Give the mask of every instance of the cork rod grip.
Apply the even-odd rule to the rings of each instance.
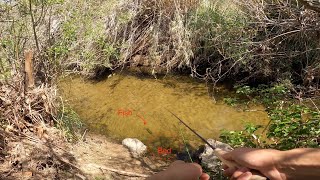
[[[222,155],[228,152],[226,151],[224,151],[218,148],[214,150],[215,155],[226,165],[231,168],[233,168],[237,169],[241,168],[241,165],[240,165],[233,161],[229,161],[223,158]],[[251,170],[252,174],[253,174],[251,178],[249,179],[252,180],[267,180],[268,178],[266,177],[258,171],[254,170]]]

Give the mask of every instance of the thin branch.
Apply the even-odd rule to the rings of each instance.
[[[7,20],[0,20],[0,22],[14,22],[14,20],[9,20],[11,19]]]
[[[38,53],[40,51],[38,39],[36,31],[36,24],[34,18],[34,16],[32,8],[32,4],[31,0],[29,0],[29,8],[32,24],[33,32],[36,45]]]
[[[111,168],[105,166],[101,166],[96,164],[88,164],[88,166],[93,167],[100,169],[109,171],[114,172],[121,175],[133,177],[141,177],[145,178],[149,177],[149,175],[136,173],[124,171]]]

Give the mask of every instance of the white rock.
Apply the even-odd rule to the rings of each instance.
[[[205,149],[203,153],[200,155],[201,161],[201,163],[213,171],[215,171],[217,164],[218,166],[219,160],[215,155],[214,156],[213,149],[207,145],[205,145]],[[212,139],[209,139],[207,140],[213,147],[221,149],[225,151],[231,151],[234,149],[229,145]]]
[[[122,141],[122,145],[123,145],[127,148],[128,148],[132,155],[136,158],[140,157],[147,152],[147,147],[139,140],[135,138],[127,138]]]
[[[61,22],[60,21],[59,19],[53,19],[51,23],[51,26],[50,31],[51,35],[56,35],[56,34],[58,31],[60,27]]]

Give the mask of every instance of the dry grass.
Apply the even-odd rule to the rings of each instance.
[[[157,69],[164,68],[168,70],[188,64],[193,55],[190,42],[190,32],[185,27],[185,20],[187,13],[196,8],[199,1],[187,1],[185,4],[184,1],[163,0],[159,1],[136,0],[128,2],[124,1],[118,5],[118,6],[108,18],[106,42],[115,49],[119,50],[120,57],[118,63],[118,67],[129,62],[133,65],[143,65],[152,67],[155,74]]]
[[[31,179],[40,179],[47,178],[52,179],[72,177],[79,172],[72,165],[72,156],[68,155],[67,151],[62,150],[65,143],[65,139],[61,131],[51,127],[55,124],[56,110],[56,91],[54,88],[44,84],[33,88],[25,88],[25,82],[21,76],[17,76],[6,83],[1,85],[0,90],[0,118],[1,123],[0,132],[0,165],[1,179],[15,179],[20,178]]]
[[[32,133],[22,133],[18,136],[0,129],[0,161],[1,159],[0,168],[0,179],[5,179],[73,179],[77,177],[84,177],[82,172],[75,166],[72,164],[76,162],[71,154],[67,151],[68,148],[65,143],[58,129],[50,128],[46,128],[46,132],[42,138],[37,137]]]
[[[44,123],[53,125],[54,118],[56,114],[56,91],[55,89],[44,84],[35,88],[31,90],[24,90],[24,81],[20,78],[16,78],[9,83],[1,85],[0,94],[0,101],[1,109],[0,111],[2,119],[4,117],[7,122],[7,126],[13,129],[17,129],[22,132],[25,131],[29,131],[34,132],[38,134],[40,130],[36,126],[42,126]]]
[[[252,51],[251,56],[252,60],[246,66],[254,69],[247,78],[255,78],[260,76],[269,77],[269,80],[276,81],[290,80],[294,84],[299,84],[307,88],[318,89],[319,82],[320,62],[320,43],[314,39],[320,39],[320,25],[319,23],[320,17],[317,12],[303,8],[297,1],[238,1],[238,5],[251,19],[250,25],[248,31],[253,30],[257,33],[251,40],[250,50]]]
[[[299,84],[310,89],[317,89],[319,82],[319,43],[313,39],[319,39],[319,17],[317,13],[311,10],[305,9],[295,1],[226,1],[219,3],[212,1],[184,1],[180,0],[170,1],[149,1],[137,0],[133,1],[120,3],[107,20],[106,38],[105,42],[112,50],[108,57],[115,55],[111,59],[114,68],[122,67],[126,65],[135,66],[150,66],[153,74],[164,70],[169,72],[179,69],[189,69],[191,74],[196,77],[217,82],[230,79],[239,83],[284,83]]]

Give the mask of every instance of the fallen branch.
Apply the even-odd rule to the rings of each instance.
[[[102,166],[95,164],[89,163],[91,164],[86,165],[89,166],[94,167],[100,169],[109,171],[114,172],[121,175],[133,177],[142,177],[146,178],[150,176],[150,175],[136,173],[124,171],[111,168],[110,168],[103,166]]]
[[[3,23],[8,22],[14,22],[14,20],[0,20],[0,22],[5,22]]]

